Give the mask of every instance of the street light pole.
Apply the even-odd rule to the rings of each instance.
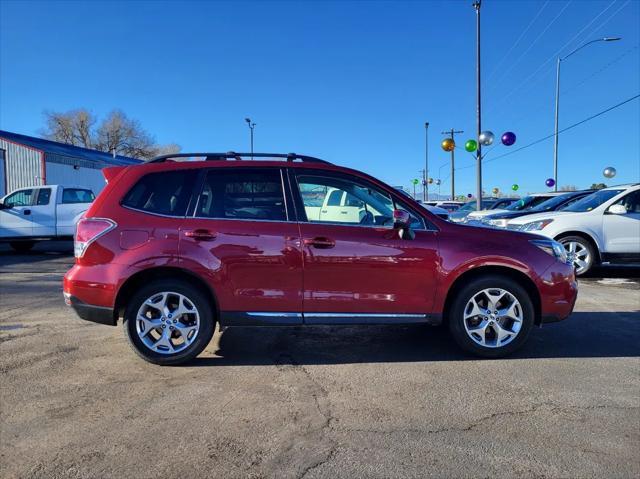
[[[473,6],[476,12],[476,61],[477,65],[476,72],[477,100],[477,133],[478,145],[476,153],[476,158],[477,162],[476,167],[476,208],[479,212],[482,208],[482,163],[481,145],[479,141],[481,131],[481,54],[480,17],[481,0],[475,0]]]
[[[455,200],[455,166],[454,161],[455,159],[454,154],[455,150],[455,146],[449,151],[451,152],[451,201]],[[465,132],[461,130],[457,131],[452,128],[451,130],[442,132],[442,134],[449,135],[452,141],[455,145],[454,135],[457,134],[461,134]]]
[[[424,197],[423,199],[425,202],[428,201],[428,132],[429,122],[425,122],[425,171],[423,176],[424,192]]]
[[[253,158],[254,148],[254,129],[256,125],[256,123],[252,123],[252,122],[250,118],[245,118],[245,122],[247,123],[250,130],[250,151]]]
[[[580,46],[565,56],[557,58],[556,81],[555,104],[555,116],[554,139],[554,162],[553,166],[554,174],[554,191],[558,191],[558,142],[559,120],[559,111],[560,79],[560,73],[561,63],[580,50],[591,44],[599,42],[604,42],[617,41],[621,39],[620,37],[604,37],[598,39],[592,40]]]

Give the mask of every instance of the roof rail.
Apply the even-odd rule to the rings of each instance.
[[[239,160],[259,158],[284,159],[288,162],[299,160],[303,162],[310,162],[330,164],[330,162],[314,157],[292,153],[283,154],[279,153],[238,153],[231,151],[224,153],[182,153],[170,154],[159,156],[147,161],[147,163],[159,163],[179,158],[204,157],[206,161],[216,161],[232,159]]]

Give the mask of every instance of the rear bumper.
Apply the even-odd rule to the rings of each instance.
[[[85,303],[69,293],[64,293],[65,303],[72,308],[81,319],[110,326],[116,326],[116,320],[114,316],[114,311],[112,308],[92,305]]]

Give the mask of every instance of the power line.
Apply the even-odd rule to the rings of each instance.
[[[563,133],[580,125],[596,118],[600,116],[640,97],[640,93],[606,109],[580,121],[558,131],[558,134]],[[526,145],[493,158],[487,160],[483,160],[485,163],[494,161],[516,153],[520,151],[540,143],[555,136],[553,133]],[[459,169],[464,169],[475,166],[473,164],[468,166],[456,168]]]
[[[594,17],[584,26],[568,41],[546,60],[542,63],[530,74],[507,94],[502,96],[498,104],[502,104],[516,92],[529,82],[534,77],[535,77],[542,68],[557,57],[565,48],[571,44],[588,28],[599,18],[611,8],[615,4],[615,0],[607,6],[598,14]],[[615,16],[630,0],[628,0],[606,20],[605,23]],[[495,111],[495,103],[494,106],[487,109],[487,113]],[[548,71],[552,71],[550,67]],[[587,34],[590,35],[592,31]]]
[[[549,22],[539,35],[529,44],[528,48],[526,48],[514,62],[512,62],[510,66],[502,75],[496,82],[496,84],[506,77],[508,74],[519,62],[533,47],[537,42],[548,30],[557,20],[564,12],[569,6],[573,1],[569,1],[554,18],[551,22]]]
[[[516,47],[520,42],[541,14],[548,4],[550,0],[547,0],[542,6],[534,17],[523,31],[516,41],[502,58],[497,64],[485,80],[487,82],[491,81],[490,80],[497,71],[504,61],[508,58],[510,54]]]

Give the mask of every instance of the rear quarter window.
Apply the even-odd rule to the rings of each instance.
[[[86,203],[91,203],[95,199],[95,195],[92,191],[87,189],[71,188],[66,188],[63,190],[62,201],[63,204]]]
[[[129,191],[121,202],[122,206],[150,213],[172,216],[185,216],[194,185],[197,173],[195,170],[173,171],[150,173],[142,177]]]

